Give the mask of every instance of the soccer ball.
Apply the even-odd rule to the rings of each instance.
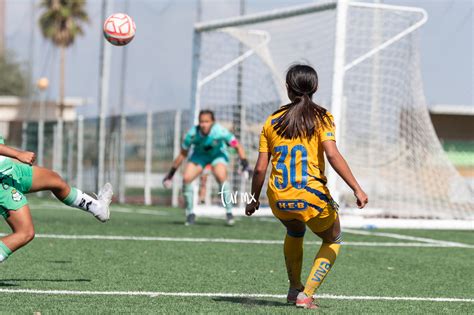
[[[126,14],[120,13],[115,13],[110,16],[105,20],[103,28],[104,35],[108,42],[114,45],[118,46],[122,46],[127,44],[133,39],[135,35],[136,27],[134,22],[131,17]]]

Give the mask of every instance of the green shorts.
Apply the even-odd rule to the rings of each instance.
[[[28,204],[25,194],[28,193],[32,185],[33,169],[31,165],[16,163],[12,162],[10,167],[0,172],[0,215],[6,219],[9,215],[8,212],[12,210],[17,210]]]
[[[189,161],[198,165],[199,165],[203,168],[204,168],[208,165],[214,166],[220,163],[227,165],[228,165],[229,161],[229,159],[225,154],[221,154],[213,156],[208,156],[196,154],[192,154],[192,155],[189,159]]]

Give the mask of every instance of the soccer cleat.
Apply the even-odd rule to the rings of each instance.
[[[232,214],[233,213],[227,213],[226,216],[226,225],[229,226],[234,226],[235,222],[234,218]]]
[[[300,292],[297,297],[296,300],[296,307],[300,308],[309,309],[315,309],[319,308],[319,305],[316,304],[314,299],[312,296],[308,297],[304,292]]]
[[[186,226],[194,225],[195,223],[195,214],[193,213],[188,215],[187,215],[185,223],[185,227]]]
[[[99,205],[97,212],[97,213],[93,215],[100,221],[103,222],[107,222],[110,218],[110,210],[109,206],[112,200],[113,192],[112,186],[110,183],[106,183],[99,192],[97,196],[98,201]]]
[[[295,305],[296,303],[297,298],[298,294],[304,290],[304,287],[300,288],[289,288],[287,296],[287,303]]]

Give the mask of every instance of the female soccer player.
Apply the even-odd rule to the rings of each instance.
[[[31,241],[35,236],[33,221],[25,194],[35,192],[49,190],[61,201],[66,205],[84,210],[94,215],[99,221],[104,222],[108,221],[110,216],[109,207],[112,196],[112,186],[107,183],[99,192],[97,200],[77,189],[68,185],[58,174],[48,169],[32,165],[35,161],[35,153],[26,151],[20,151],[5,145],[3,137],[0,136],[0,213],[12,229],[12,233],[0,239],[0,263],[6,260],[11,254]],[[13,162],[13,159],[17,160],[22,163]]]
[[[182,148],[180,153],[174,161],[171,169],[163,181],[165,187],[171,186],[171,180],[176,171],[187,156],[190,149],[192,146],[193,152],[186,165],[183,176],[183,192],[185,201],[186,217],[185,225],[191,225],[195,223],[195,215],[193,212],[193,190],[192,183],[202,172],[207,165],[211,165],[213,173],[220,186],[220,190],[223,194],[226,211],[227,225],[232,226],[234,222],[230,192],[230,186],[227,182],[227,165],[229,161],[227,146],[232,147],[236,149],[241,162],[242,170],[248,173],[248,162],[245,156],[245,151],[234,135],[215,121],[215,117],[213,112],[209,110],[201,110],[199,114],[199,124],[191,128],[187,133],[182,144]]]
[[[293,65],[288,71],[286,77],[287,92],[291,103],[283,106],[269,117],[263,127],[260,139],[259,155],[255,168],[252,183],[252,191],[257,201],[250,203],[246,208],[246,215],[251,216],[259,206],[258,201],[268,165],[271,158],[272,168],[267,193],[273,214],[283,223],[287,230],[284,245],[284,254],[290,286],[287,298],[288,303],[296,304],[297,307],[313,309],[318,307],[314,302],[313,295],[333,265],[341,245],[341,230],[337,210],[338,206],[333,200],[326,185],[324,152],[331,165],[352,189],[357,200],[358,207],[362,208],[368,203],[368,198],[355,179],[346,162],[337,149],[335,141],[335,128],[332,115],[326,110],[313,102],[312,97],[318,87],[318,79],[316,71],[308,65]],[[309,277],[304,285],[300,282],[303,252],[303,240],[306,225],[324,241],[314,261]]]

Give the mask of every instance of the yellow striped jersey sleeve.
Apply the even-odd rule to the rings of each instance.
[[[336,129],[333,116],[328,112],[327,113],[327,119],[326,124],[320,124],[318,128],[319,137],[321,142],[329,140],[331,140],[335,141],[336,139],[335,129]]]
[[[260,136],[259,148],[259,152],[266,153],[271,152],[269,146],[268,131],[267,133],[268,123],[268,118],[262,129]]]

